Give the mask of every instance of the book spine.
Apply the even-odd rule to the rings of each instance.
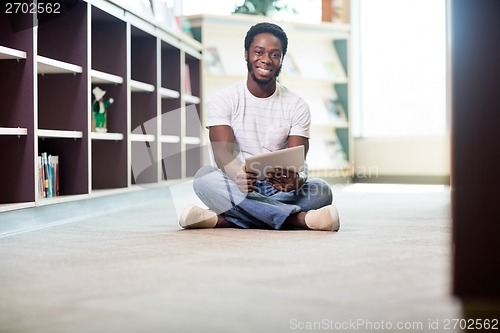
[[[54,194],[55,196],[59,196],[59,156],[53,156],[54,162]]]
[[[50,155],[48,157],[48,164],[49,176],[48,187],[49,197],[54,197],[54,172],[53,161],[53,157],[54,156]]]
[[[43,170],[43,198],[47,198],[48,196],[48,189],[49,185],[48,184],[49,180],[48,177],[49,173],[48,168],[47,154],[48,153],[45,152],[41,153],[42,166]]]
[[[44,178],[42,163],[42,159],[41,156],[37,156],[37,160],[38,176],[38,198],[43,198]]]
[[[59,156],[55,155],[48,155],[45,151],[38,157],[37,161],[39,178],[38,189],[38,198],[49,198],[59,196]]]

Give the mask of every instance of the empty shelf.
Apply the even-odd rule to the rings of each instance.
[[[27,55],[26,52],[2,46],[0,46],[0,59],[26,59]]]
[[[75,74],[78,73],[82,73],[82,67],[77,65],[72,64],[49,58],[42,56],[37,56],[38,70],[38,74],[64,74],[71,73]]]
[[[122,84],[123,82],[123,78],[119,76],[95,70],[91,70],[91,81],[92,83],[111,84]]]

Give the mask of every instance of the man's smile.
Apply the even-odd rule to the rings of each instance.
[[[258,72],[262,75],[266,76],[270,74],[272,71],[272,69],[268,69],[262,68],[257,66],[256,68]]]

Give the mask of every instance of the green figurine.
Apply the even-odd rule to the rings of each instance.
[[[107,110],[110,105],[114,102],[113,98],[107,99],[103,98],[106,92],[98,87],[96,87],[92,90],[95,97],[95,101],[93,103],[92,108],[93,112],[93,116],[95,123],[95,132],[100,132],[104,133],[107,132]]]

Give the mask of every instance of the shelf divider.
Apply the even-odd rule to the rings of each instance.
[[[56,130],[39,129],[38,130],[38,137],[43,138],[66,138],[79,139],[83,138],[83,132],[81,131]]]
[[[155,136],[151,134],[135,134],[133,132],[130,136],[131,141],[138,142],[154,142],[155,140]]]
[[[161,143],[179,143],[180,141],[180,136],[172,135],[161,135],[159,139]]]
[[[14,128],[4,127],[0,127],[0,135],[12,135],[23,136],[28,134],[27,129],[25,128]]]
[[[164,99],[170,98],[175,99],[180,97],[180,93],[177,91],[170,89],[161,87],[159,90],[161,98],[166,98]]]
[[[96,70],[91,70],[91,82],[97,84],[122,84],[123,82],[123,78],[119,76],[112,74],[111,74]]]
[[[106,140],[117,141],[121,141],[124,139],[124,135],[121,133],[106,133],[94,132],[90,132],[90,138],[94,140]]]
[[[41,74],[73,74],[82,73],[83,70],[81,66],[76,65],[49,58],[43,56],[37,55],[38,73]]]
[[[153,92],[156,90],[155,89],[154,85],[147,83],[142,82],[134,80],[131,80],[130,83],[130,88],[132,92]]]
[[[19,60],[20,59],[26,59],[27,55],[26,52],[6,47],[2,46],[0,46],[0,59],[2,60],[15,59]]]
[[[190,103],[195,104],[199,104],[201,100],[200,99],[200,98],[195,96],[189,95],[184,95],[183,97],[184,101]]]
[[[201,143],[201,139],[198,137],[184,137],[183,142],[187,144],[199,144]]]

